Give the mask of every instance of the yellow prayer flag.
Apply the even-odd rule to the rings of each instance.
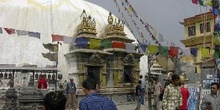
[[[149,50],[150,54],[156,54],[158,51],[158,46],[156,45],[149,45],[148,48],[148,52]]]
[[[204,5],[211,6],[212,6],[212,0],[205,0],[204,3]]]
[[[202,57],[209,57],[210,56],[210,52],[208,51],[211,51],[207,48],[201,48],[201,51]]]
[[[91,39],[89,40],[90,46],[89,44],[90,49],[99,49],[100,48],[100,44],[101,40],[97,39]]]

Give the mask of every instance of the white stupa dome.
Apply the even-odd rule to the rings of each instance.
[[[104,30],[103,29],[107,24],[107,18],[110,13],[106,10],[96,5],[83,0],[0,0],[0,26],[3,30],[3,32],[0,36],[0,64],[14,64],[18,65],[20,64],[27,63],[31,64],[38,65],[38,67],[44,67],[47,65],[55,64],[44,57],[40,54],[48,52],[43,46],[42,43],[52,43],[51,34],[61,35],[68,36],[74,36],[76,33],[76,28],[82,20],[80,16],[84,9],[86,11],[87,15],[91,15],[92,18],[95,18],[96,24],[97,36],[99,37]],[[26,36],[19,36],[16,34],[10,35],[5,32],[3,28],[11,28],[17,30],[22,30],[34,32],[39,32],[41,35],[40,39],[35,38]],[[69,52],[68,45],[64,44],[59,48],[60,50],[61,56]],[[125,32],[128,38],[135,40],[135,39],[131,32],[125,26]],[[65,59],[59,56],[59,63],[61,67],[66,65]]]

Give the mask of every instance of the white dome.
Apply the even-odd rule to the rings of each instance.
[[[81,0],[4,0],[0,2],[0,27],[5,28],[12,28],[18,30],[23,30],[33,32],[38,32],[41,34],[41,38],[39,39],[26,36],[17,36],[16,34],[8,35],[4,30],[2,35],[0,33],[0,64],[14,64],[18,65],[24,63],[34,64],[42,67],[48,65],[54,64],[54,63],[44,58],[41,54],[49,51],[43,47],[42,43],[52,43],[51,34],[54,34],[68,36],[73,36],[76,32],[76,28],[82,20],[80,16],[84,9],[86,11],[87,15],[91,15],[91,17],[95,18],[96,24],[97,36],[99,37],[104,30],[103,29],[107,24],[107,18],[110,13],[106,10],[98,6],[88,2]],[[60,55],[62,56],[69,52],[68,46],[64,43],[60,48]],[[134,37],[127,27],[125,27],[125,32],[127,35],[127,37],[136,41]],[[66,65],[66,62],[62,62],[66,59],[60,57],[59,62],[62,66],[61,67]]]
[[[108,11],[96,5],[83,0],[2,0],[4,1],[0,1],[0,26],[3,27],[11,28],[30,31],[43,33],[48,34],[52,34],[50,33],[61,35],[71,36],[75,35],[76,27],[81,21],[80,15],[82,14],[83,10],[87,10],[86,11],[87,14],[92,16],[96,21],[96,27],[98,35],[98,37],[101,31],[102,31],[104,26],[106,26],[109,13]],[[134,36],[131,33],[128,29],[129,28],[125,28],[125,34],[126,32],[128,38],[135,40]]]

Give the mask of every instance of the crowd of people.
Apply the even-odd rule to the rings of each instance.
[[[166,82],[163,88],[162,88],[161,84],[158,79],[158,77],[154,77],[152,86],[151,90],[148,90],[148,92],[153,91],[153,106],[152,110],[189,110],[188,107],[188,101],[187,101],[190,95],[188,88],[185,85],[186,78],[182,75],[172,74],[171,78],[168,80]],[[218,95],[219,87],[219,83],[214,82],[212,83],[211,84],[211,93],[206,95],[203,97],[200,105],[200,109],[203,110],[220,110],[220,96]],[[136,110],[140,110],[142,104],[143,106],[144,104],[142,98],[146,92],[142,90],[145,90],[146,88],[146,80],[143,80],[143,76],[140,76],[140,79],[136,87],[136,93],[137,105],[135,109]],[[196,108],[192,110],[195,110],[199,108]]]
[[[85,96],[80,102],[78,106],[77,102],[76,93],[77,88],[73,78],[70,78],[70,81],[66,85],[64,91],[58,91],[46,93],[45,90],[47,87],[47,82],[43,75],[39,77],[38,84],[38,89],[40,89],[44,97],[44,105],[43,110],[77,110],[78,107],[81,110],[117,110],[115,103],[110,99],[100,95],[97,93],[98,85],[95,80],[90,78],[83,81],[82,85]],[[187,101],[190,95],[189,90],[184,86],[186,80],[182,75],[173,74],[170,79],[165,84],[163,88],[158,78],[159,77],[153,79],[153,84],[151,85],[153,93],[153,100],[154,110],[189,110],[187,105]],[[200,106],[201,110],[220,110],[220,98],[218,95],[219,88],[219,84],[214,81],[211,85],[211,94],[206,94],[203,98]],[[137,105],[135,110],[140,110],[142,105],[144,105],[146,90],[147,92],[147,82],[146,77],[141,76],[136,86],[135,91]]]
[[[90,78],[83,81],[82,85],[83,89],[84,92],[86,96],[79,102],[79,106],[77,105],[76,90],[76,85],[73,78],[70,78],[70,81],[67,83],[65,88],[64,91],[56,91],[43,94],[44,98],[44,103],[43,110],[77,110],[78,107],[79,109],[80,110],[117,110],[117,108],[114,102],[110,99],[100,95],[97,92],[98,85],[95,80]],[[42,76],[41,76],[38,81],[38,89],[42,91],[43,90],[47,87],[47,83],[45,78]]]

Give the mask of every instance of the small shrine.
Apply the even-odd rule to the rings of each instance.
[[[87,78],[91,78],[98,82],[99,88],[99,93],[107,96],[112,98],[117,103],[125,102],[130,101],[134,101],[134,87],[138,81],[140,69],[139,68],[139,60],[142,55],[135,50],[136,46],[132,44],[133,40],[126,37],[126,33],[124,31],[124,23],[121,21],[113,18],[113,16],[109,12],[108,23],[104,29],[104,33],[101,33],[102,37],[97,37],[96,34],[97,34],[95,26],[95,19],[92,18],[92,16],[87,15],[85,9],[81,16],[82,20],[80,24],[78,25],[76,34],[75,39],[75,45],[71,45],[70,52],[65,55],[66,59],[69,63],[70,71],[69,76],[75,77],[78,81],[78,90],[79,100],[84,95],[83,91],[80,91],[82,87],[81,85],[83,80]],[[130,46],[130,49],[126,48],[126,44]]]

